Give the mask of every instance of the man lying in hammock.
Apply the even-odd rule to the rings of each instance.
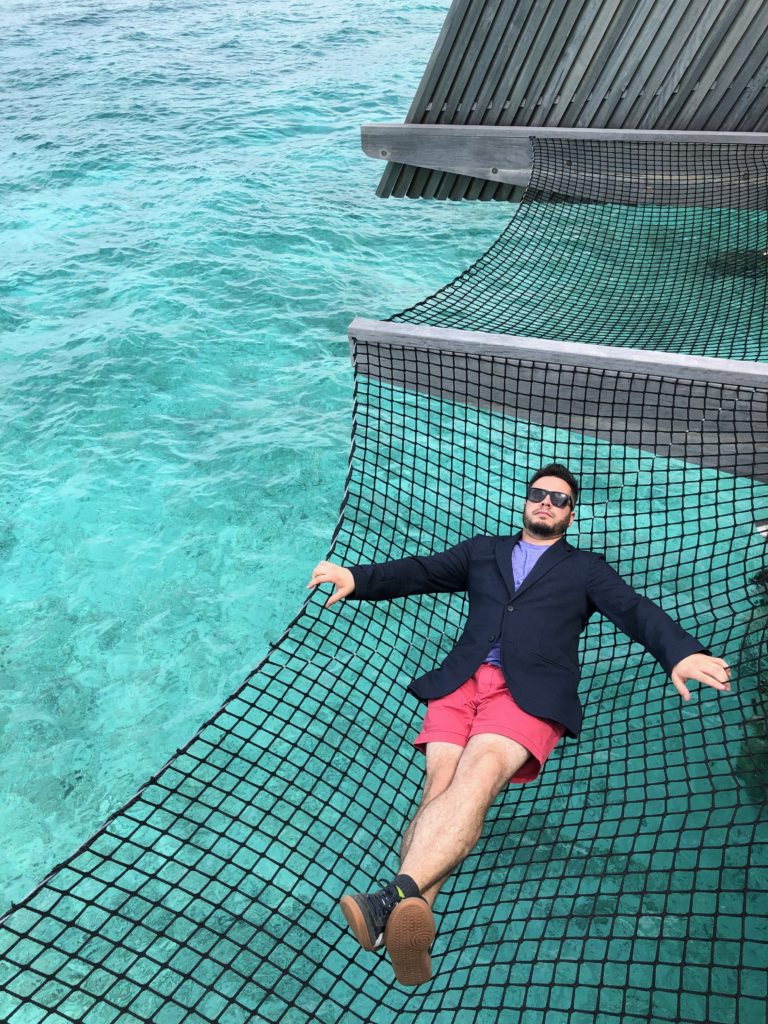
[[[571,546],[563,537],[574,519],[579,483],[565,466],[554,463],[541,468],[530,481],[523,510],[523,531],[511,537],[475,536],[439,554],[347,568],[323,560],[313,572],[309,587],[330,583],[336,587],[325,607],[343,599],[384,600],[416,594],[469,591],[469,615],[461,637],[442,665],[413,681],[408,688],[428,706],[422,730],[413,743],[426,754],[426,779],[421,805],[402,838],[400,873],[379,892],[344,895],[339,906],[359,943],[366,951],[386,946],[399,983],[416,986],[431,978],[430,948],[436,932],[431,908],[441,885],[477,844],[488,809],[506,784],[532,782],[562,735],[577,737],[583,714],[576,692],[579,681],[578,638],[593,613],[600,612],[655,657],[684,701],[691,698],[686,683],[692,679],[721,691],[730,689],[730,669],[723,659],[714,657],[653,602],[637,593],[597,554]]]

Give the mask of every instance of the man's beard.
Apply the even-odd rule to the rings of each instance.
[[[567,517],[559,522],[552,521],[548,522],[540,521],[524,513],[523,520],[524,525],[528,532],[535,536],[546,538],[558,537],[562,535],[566,532],[568,524]]]

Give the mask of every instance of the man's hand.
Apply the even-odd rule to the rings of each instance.
[[[335,587],[334,594],[325,602],[325,608],[329,607],[337,601],[345,598],[354,592],[355,586],[354,578],[350,570],[344,567],[328,561],[322,561],[314,568],[308,588],[312,588],[324,583],[332,583]]]
[[[695,653],[684,658],[674,666],[670,674],[672,682],[680,695],[687,702],[690,698],[690,693],[685,683],[693,679],[722,691],[727,691],[731,690],[730,679],[730,669],[727,663],[723,659],[710,656],[703,653]]]

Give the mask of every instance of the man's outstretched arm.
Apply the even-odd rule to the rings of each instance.
[[[321,561],[313,571],[308,589],[324,583],[332,583],[336,589],[324,606],[328,607],[337,601],[348,597],[360,600],[384,600],[418,594],[459,592],[467,589],[471,548],[474,540],[467,540],[436,555],[410,557],[378,564],[344,567],[328,561]]]
[[[702,645],[656,604],[636,591],[610,566],[600,557],[596,561],[589,579],[588,594],[595,607],[625,633],[646,648],[666,671],[680,696],[687,701],[691,697],[686,684],[690,679],[723,691],[730,690],[730,668],[725,660],[711,655]]]

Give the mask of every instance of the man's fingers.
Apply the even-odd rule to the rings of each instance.
[[[694,678],[703,684],[712,686],[719,689],[730,689],[730,684],[729,675],[718,666],[703,668],[688,678]]]
[[[310,588],[326,582],[335,582],[334,577],[330,572],[316,569],[313,573],[307,588]]]
[[[332,563],[325,561],[320,561],[312,571],[310,581],[307,587],[308,589],[321,583],[330,580],[329,569],[332,569]]]
[[[688,701],[690,698],[690,693],[689,691],[682,681],[678,680],[673,677],[672,681],[677,691],[684,700]]]
[[[687,700],[690,695],[684,683],[693,680],[721,691],[730,691],[731,687],[730,679],[731,673],[730,667],[724,659],[700,653],[684,658],[670,675],[679,693]]]
[[[702,671],[695,674],[684,677],[677,672],[671,677],[673,684],[676,688],[679,694],[687,701],[690,697],[690,692],[685,684],[692,679],[721,691],[731,691],[731,685],[729,681],[724,682],[719,678],[713,674]]]
[[[710,664],[706,667],[705,671],[724,682],[730,681],[730,667],[720,659],[711,659]]]

